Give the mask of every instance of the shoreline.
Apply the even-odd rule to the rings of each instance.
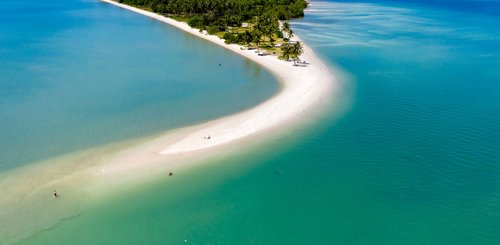
[[[300,58],[308,63],[306,66],[293,66],[291,62],[280,60],[275,55],[260,56],[252,50],[241,49],[242,46],[235,44],[227,44],[221,39],[216,36],[204,34],[197,29],[190,27],[187,23],[174,20],[161,15],[110,0],[101,0],[101,1],[157,20],[232,51],[259,64],[276,76],[282,87],[281,91],[269,99],[248,110],[211,121],[177,142],[167,144],[158,152],[162,155],[171,155],[196,152],[239,141],[280,127],[290,123],[295,119],[307,116],[309,110],[313,109],[326,100],[331,93],[337,88],[336,77],[330,72],[328,68],[303,41],[304,51]],[[299,41],[300,37],[295,37],[294,40]]]
[[[281,86],[281,90],[271,98],[247,110],[197,125],[182,127],[144,138],[95,147],[66,155],[59,156],[1,174],[0,187],[4,192],[0,199],[0,208],[9,212],[0,212],[0,236],[8,243],[14,243],[31,236],[38,231],[52,227],[61,221],[76,215],[87,206],[106,197],[110,192],[123,190],[132,185],[151,179],[165,177],[168,172],[181,173],[188,168],[230,156],[265,145],[270,146],[270,141],[281,135],[288,134],[297,126],[315,119],[321,109],[330,102],[331,96],[339,86],[337,79],[306,44],[301,59],[310,63],[306,66],[293,66],[293,63],[280,60],[275,56],[259,56],[252,50],[241,50],[239,45],[226,43],[217,37],[203,34],[183,23],[149,12],[108,0],[100,0],[156,19],[230,50],[261,65],[277,78]],[[63,196],[56,201],[52,196],[55,189]],[[45,210],[41,214],[36,210]]]

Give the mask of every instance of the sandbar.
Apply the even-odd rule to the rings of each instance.
[[[231,143],[275,129],[301,118],[308,116],[309,111],[326,100],[336,87],[336,79],[329,69],[314,53],[308,46],[304,44],[304,51],[300,58],[307,63],[295,67],[293,62],[281,60],[274,55],[259,56],[254,50],[249,50],[235,44],[226,44],[223,39],[213,35],[209,35],[197,29],[190,27],[187,23],[178,21],[164,16],[110,0],[102,0],[102,1],[149,17],[168,24],[196,36],[221,46],[247,58],[261,65],[273,73],[278,79],[283,89],[276,95],[253,108],[242,112],[211,121],[195,131],[190,133],[178,141],[166,145],[158,153],[164,155],[195,152]],[[295,36],[294,40],[299,41],[299,37]]]
[[[260,56],[253,50],[247,50],[238,45],[225,43],[219,37],[208,35],[181,22],[156,14],[109,0],[101,1],[153,18],[221,46],[257,63],[267,69],[277,77],[282,89],[274,96],[250,109],[201,124],[173,130],[144,139],[140,139],[94,148],[44,161],[1,174],[0,184],[3,194],[0,198],[0,224],[0,236],[7,242],[15,242],[40,230],[54,225],[61,220],[78,214],[83,201],[98,200],[108,192],[127,187],[127,183],[134,183],[135,179],[149,178],[153,175],[170,178],[168,173],[174,172],[176,176],[184,168],[198,162],[206,162],[212,155],[228,155],[239,150],[245,150],[252,145],[259,144],[280,133],[286,133],[299,123],[313,118],[322,106],[330,102],[334,93],[341,85],[330,69],[314,53],[306,44],[301,59],[307,63],[296,67],[292,62],[283,61],[272,55]],[[55,189],[63,196],[56,201],[52,194]]]

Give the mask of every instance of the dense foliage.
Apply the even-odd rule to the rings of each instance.
[[[290,38],[293,37],[293,33],[288,22],[284,21],[281,27],[278,20],[286,20],[293,18],[302,17],[307,4],[306,0],[116,0],[121,3],[137,7],[161,14],[178,20],[187,22],[190,26],[201,30],[205,30],[210,34],[215,34],[224,39],[226,43],[237,43],[242,45],[246,45],[249,49],[257,48],[258,55],[265,55],[270,53],[275,54],[286,60],[292,59],[297,61],[302,51],[302,45],[298,42],[290,43]],[[261,54],[261,48],[267,51]],[[274,45],[277,40],[279,45]]]
[[[122,3],[147,9],[152,11],[158,13],[172,17],[183,17],[190,26],[209,31],[209,33],[214,33],[220,31],[227,31],[229,27],[239,27],[245,22],[252,22],[257,16],[261,17],[263,24],[267,24],[270,20],[274,21],[278,19],[285,20],[292,18],[302,17],[304,14],[303,10],[308,6],[306,0],[118,0]],[[276,31],[274,29],[268,32]]]

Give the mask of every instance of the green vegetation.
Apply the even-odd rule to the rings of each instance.
[[[286,43],[281,46],[282,56],[282,58],[286,60],[293,59],[295,64],[296,61],[299,60],[299,56],[301,55],[303,51],[303,47],[301,43],[299,42],[296,42],[292,43]]]
[[[117,0],[121,3],[134,6],[164,15],[171,18],[188,23],[190,26],[225,39],[226,43],[235,43],[246,46],[249,48],[256,48],[260,55],[261,49],[263,49],[268,53],[279,55],[286,60],[298,58],[303,49],[299,42],[297,46],[290,44],[290,39],[293,35],[290,25],[285,21],[280,28],[279,20],[284,21],[293,18],[303,17],[304,13],[303,11],[307,6],[306,0]],[[282,47],[276,48],[276,43]]]

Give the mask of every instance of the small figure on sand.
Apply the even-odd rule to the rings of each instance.
[[[169,176],[173,176],[173,173],[171,172],[169,172]]]
[[[208,135],[207,139],[210,139],[211,137],[212,136]]]
[[[55,198],[58,198],[59,197],[57,192],[55,189],[53,194]]]

